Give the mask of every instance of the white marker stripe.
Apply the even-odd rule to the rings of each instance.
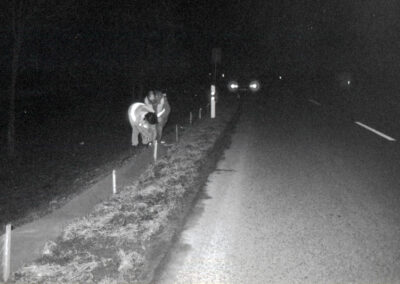
[[[355,122],[356,124],[376,134],[390,141],[395,141],[397,140],[387,135],[372,128],[360,122],[356,121]]]
[[[316,105],[321,106],[321,103],[318,102],[312,99],[309,99],[310,102]]]

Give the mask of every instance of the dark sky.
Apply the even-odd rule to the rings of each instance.
[[[344,0],[322,1],[317,0],[277,1],[230,1],[225,4],[209,4],[208,9],[213,10],[209,27],[212,31],[210,38],[215,44],[223,47],[226,53],[225,61],[232,61],[234,57],[240,58],[237,64],[242,65],[247,62],[260,67],[267,65],[291,70],[293,72],[314,72],[325,69],[340,70],[360,70],[360,72],[383,72],[396,73],[400,62],[399,57],[399,18],[400,12],[399,1],[360,0],[348,1]]]
[[[242,70],[256,70],[261,73],[273,70],[281,70],[292,73],[313,76],[322,72],[336,72],[341,69],[360,73],[397,74],[400,66],[399,50],[399,0],[334,0],[330,1],[314,0],[262,0],[199,1],[181,0],[145,1],[65,0],[61,1],[45,1],[34,17],[30,17],[26,31],[21,65],[29,69],[36,64],[42,69],[67,68],[79,65],[86,70],[94,64],[99,68],[114,70],[120,68],[134,72],[155,73],[161,68],[167,72],[173,68],[181,70],[205,69],[210,67],[212,47],[222,47],[222,63],[226,68]],[[6,6],[12,1],[3,1],[2,5],[1,24],[1,64],[6,71],[10,64],[12,43],[10,13]],[[23,1],[34,6],[37,1]]]

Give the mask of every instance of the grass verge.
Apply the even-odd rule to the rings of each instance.
[[[13,280],[18,283],[54,283],[65,282],[72,283],[147,283],[151,281],[155,269],[167,252],[172,240],[179,230],[186,216],[205,181],[223,152],[223,148],[227,143],[226,137],[238,116],[236,103],[229,106],[219,106],[218,119],[205,119],[198,122],[184,133],[179,142],[170,148],[166,156],[148,168],[134,184],[125,187],[117,194],[108,200],[99,204],[90,215],[77,219],[67,227],[57,241],[47,243],[40,259],[16,272]]]

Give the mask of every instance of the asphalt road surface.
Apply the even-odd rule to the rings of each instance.
[[[241,118],[233,135],[231,147],[227,149],[215,172],[210,176],[202,198],[198,202],[183,231],[158,274],[156,282],[161,283],[400,283],[400,159],[399,142],[389,140],[354,123],[357,118],[352,117],[344,104],[342,109],[333,110],[291,92],[282,92],[271,97],[247,99],[244,103]],[[400,133],[385,133],[393,138],[400,138]]]

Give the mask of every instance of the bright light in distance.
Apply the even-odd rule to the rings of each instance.
[[[228,87],[230,91],[234,91],[238,89],[239,87],[238,83],[234,81],[233,81],[229,83],[228,86]]]
[[[350,79],[349,81],[348,79],[347,84],[350,85],[351,83]]]
[[[283,79],[282,78],[282,76],[279,76],[279,80]]]
[[[225,76],[224,72],[221,76],[222,76],[223,79]]]
[[[249,84],[249,88],[253,91],[254,91],[254,92],[259,90],[260,88],[260,83],[257,81],[253,81]]]

